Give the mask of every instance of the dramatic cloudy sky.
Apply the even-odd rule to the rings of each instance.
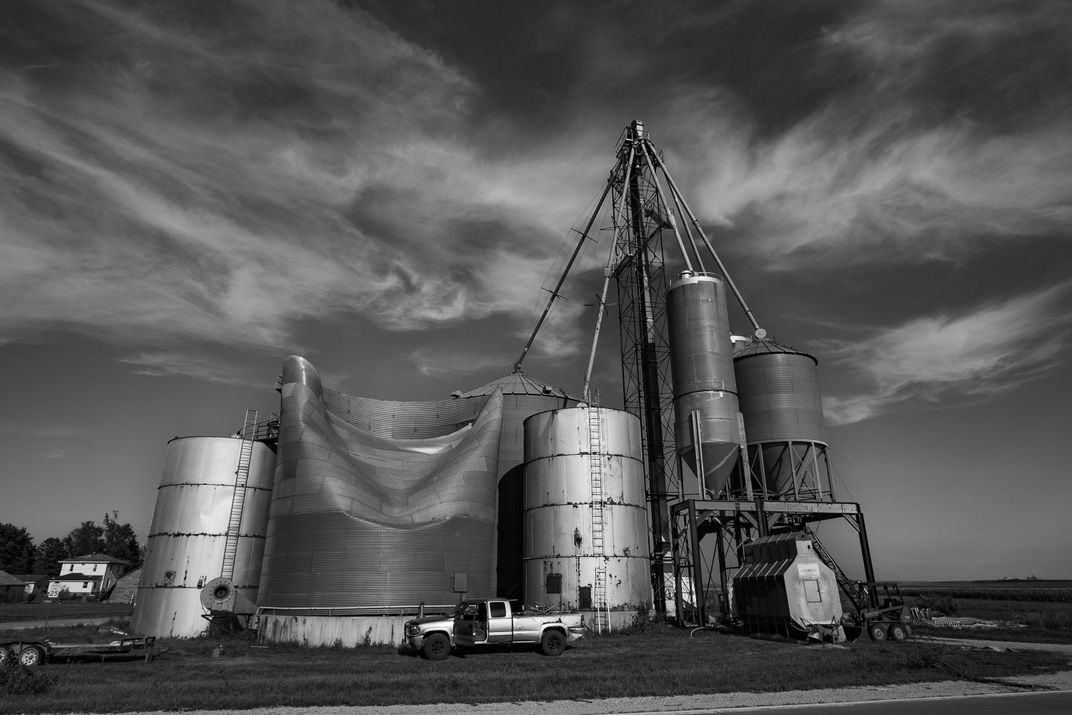
[[[1069,433],[1072,417],[1072,65],[1072,6],[1065,2],[632,2],[354,1],[145,2],[9,0],[0,9],[0,455],[0,520],[26,526],[38,541],[115,510],[146,536],[168,439],[176,435],[227,434],[239,426],[245,408],[278,409],[274,383],[283,355],[305,354],[340,390],[387,399],[433,399],[507,374],[614,159],[615,141],[631,119],[642,118],[760,321],[778,340],[818,356],[839,497],[863,502],[881,578],[1072,577]],[[524,365],[527,373],[574,391],[581,387],[593,320],[592,296],[607,249],[605,239],[585,253],[577,280]],[[604,396],[618,393],[613,351],[602,353],[596,379]]]

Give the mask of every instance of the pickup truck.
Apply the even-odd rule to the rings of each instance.
[[[455,647],[473,648],[492,645],[530,644],[538,647],[547,656],[558,656],[565,650],[567,642],[582,638],[584,633],[583,615],[574,613],[528,613],[513,610],[509,600],[473,600],[460,603],[452,626]]]
[[[441,660],[449,656],[454,644],[453,636],[455,612],[447,614],[422,617],[408,621],[405,625],[405,635],[410,647],[431,660]]]

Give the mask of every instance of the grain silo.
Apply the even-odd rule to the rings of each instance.
[[[251,604],[257,600],[276,454],[264,442],[247,440],[237,437],[179,437],[169,441],[164,472],[158,492],[132,623],[135,632],[165,637],[195,637],[206,632],[209,624],[201,600],[202,587],[226,573],[236,593]],[[233,512],[237,531],[229,535]],[[235,484],[244,476],[244,487]],[[241,473],[246,465],[248,476]]]
[[[738,349],[734,356],[734,369],[737,381],[740,405],[746,428],[750,468],[754,475],[761,475],[768,499],[830,499],[828,447],[823,435],[823,414],[817,376],[817,360],[810,355],[778,344],[770,339],[754,339]]]
[[[536,414],[525,421],[524,562],[526,605],[593,611],[596,628],[615,628],[630,621],[639,609],[648,610],[652,603],[647,515],[639,418],[627,412],[596,407],[581,406]]]
[[[669,288],[667,302],[675,417],[675,435],[678,454],[700,480],[701,490],[712,496],[717,495],[738,466],[741,436],[736,382],[733,367],[733,352],[723,280],[713,275],[684,272]]]

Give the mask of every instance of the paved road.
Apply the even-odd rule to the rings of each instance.
[[[1072,643],[1040,643],[959,638],[928,636],[915,636],[914,640],[939,643],[945,645],[994,649],[999,650],[1028,650],[1065,653],[1072,654]]]
[[[550,711],[560,715],[602,715],[617,713],[640,715],[748,713],[810,715],[815,713],[837,715],[857,715],[876,713],[883,715],[947,715],[969,713],[982,715],[1072,713],[1072,671],[1009,679],[1027,687],[1050,690],[1030,692],[1000,684],[951,681],[899,685],[858,687],[833,690],[790,691],[767,693],[727,693],[690,696],[652,697],[474,704],[460,703],[370,707],[262,708],[243,711],[240,715],[542,715]],[[183,712],[187,715],[238,715],[224,711]]]
[[[780,707],[763,706],[738,708],[694,709],[671,711],[652,711],[648,713],[635,713],[632,715],[672,715],[676,713],[692,715],[711,715],[753,713],[761,712],[765,715],[908,715],[960,715],[965,712],[974,715],[1018,715],[1072,713],[1072,691],[1059,692],[998,694],[956,697],[914,699],[828,704],[803,704]]]

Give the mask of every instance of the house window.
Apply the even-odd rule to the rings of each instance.
[[[82,588],[88,588],[89,584],[88,582],[83,582],[82,586],[84,587]]]

